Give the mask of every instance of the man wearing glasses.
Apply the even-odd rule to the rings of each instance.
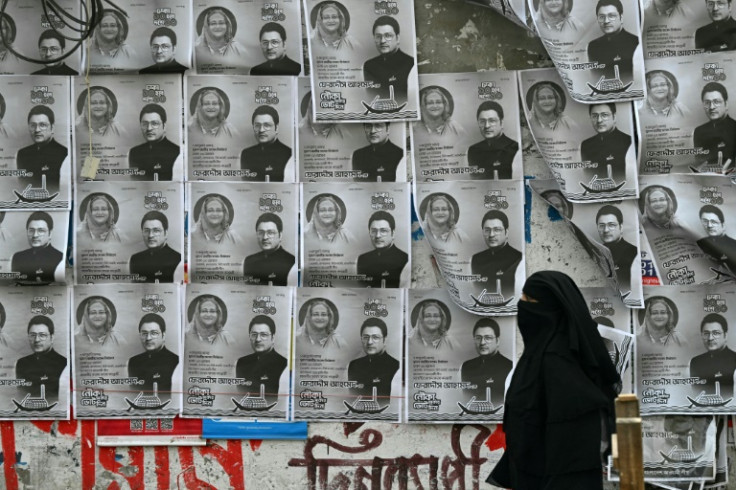
[[[721,396],[724,400],[733,397],[734,377],[734,371],[736,371],[736,353],[727,346],[727,339],[728,325],[726,320],[722,315],[715,313],[709,313],[703,319],[700,326],[701,338],[706,352],[692,358],[689,365],[690,377],[704,379],[705,384],[694,385],[694,389],[698,393],[705,391],[707,395],[716,393],[715,382],[719,383]]]
[[[244,379],[246,384],[238,386],[240,390],[251,395],[260,394],[261,385],[263,386],[266,400],[269,404],[278,401],[280,377],[287,366],[287,359],[274,350],[274,340],[276,327],[273,319],[265,315],[257,315],[249,323],[249,338],[253,353],[239,358],[236,364],[235,377]]]
[[[54,139],[54,128],[55,118],[54,113],[48,106],[36,105],[29,111],[27,119],[29,133],[33,143],[18,150],[16,157],[17,170],[25,170],[33,176],[19,178],[24,185],[30,184],[33,188],[44,188],[43,177],[45,175],[45,187],[51,195],[59,191],[60,175],[62,165],[68,154],[68,149]]]
[[[54,281],[54,274],[63,258],[63,253],[51,246],[51,236],[53,229],[53,219],[47,212],[37,211],[30,214],[27,220],[26,227],[27,238],[30,248],[14,254],[11,261],[11,271],[20,273],[19,284],[47,284]]]
[[[709,16],[712,21],[711,23],[697,29],[695,33],[695,45],[696,49],[701,49],[707,52],[725,51],[736,50],[736,22],[731,15],[731,0],[705,0],[706,9]]]
[[[356,387],[350,390],[351,394],[364,397],[372,396],[373,388],[376,388],[379,405],[390,403],[392,381],[399,368],[399,361],[391,356],[386,352],[387,326],[385,322],[378,318],[373,317],[364,321],[360,328],[362,349],[366,355],[351,361],[348,367],[348,381],[353,381],[357,383]]]
[[[474,397],[476,401],[487,400],[486,395],[487,388],[491,390],[491,401],[495,408],[504,403],[504,396],[506,379],[512,368],[512,361],[499,352],[500,330],[498,323],[494,320],[489,318],[482,318],[476,322],[473,328],[474,345],[478,356],[463,363],[460,372],[462,382],[468,382],[473,386],[464,392]]]
[[[612,205],[604,205],[598,211],[596,215],[596,221],[598,234],[605,247],[609,249],[613,260],[616,277],[618,281],[620,290],[625,292],[630,290],[631,270],[634,259],[638,257],[639,253],[637,247],[623,239],[623,215],[619,208]]]
[[[721,209],[713,205],[704,205],[699,211],[700,220],[704,230],[708,236],[700,239],[696,242],[703,252],[727,270],[736,275],[736,240],[726,235],[724,215]]]
[[[380,86],[369,91],[383,99],[390,98],[390,87],[393,87],[394,100],[399,104],[407,101],[408,85],[408,78],[414,66],[414,58],[406,54],[399,48],[400,40],[400,26],[394,18],[389,16],[381,16],[375,20],[372,31],[376,48],[379,52],[378,56],[366,61],[363,66],[364,81],[370,81]]]
[[[590,121],[597,134],[582,141],[580,147],[581,161],[598,165],[591,170],[586,170],[586,174],[591,173],[596,175],[600,178],[607,176],[608,166],[610,165],[614,181],[621,184],[626,178],[626,157],[632,142],[631,136],[617,129],[616,114],[616,105],[612,103],[588,105]]]
[[[286,168],[292,163],[292,149],[278,140],[279,124],[279,113],[274,107],[264,105],[256,108],[252,115],[252,122],[254,134],[257,144],[242,150],[240,158],[241,169],[248,172],[242,177],[246,181],[275,182],[284,182],[284,177],[286,173]]]
[[[378,122],[376,123],[364,123],[363,128],[369,145],[355,150],[351,157],[352,169],[361,173],[361,177],[355,177],[354,181],[365,182],[396,182],[396,170],[399,164],[404,157],[404,150],[389,140],[389,122]]]
[[[128,377],[135,378],[144,383],[133,385],[133,389],[153,393],[155,382],[158,393],[172,391],[172,376],[179,362],[179,356],[166,348],[165,341],[166,323],[160,315],[153,313],[148,313],[141,318],[138,329],[141,344],[144,349],[143,353],[131,357],[128,362]]]
[[[501,283],[501,292],[507,299],[514,294],[516,270],[522,258],[521,252],[508,244],[508,232],[509,220],[504,212],[497,210],[490,210],[483,217],[481,221],[483,237],[488,248],[471,256],[471,274],[479,276],[477,283],[491,293],[496,292],[498,279]]]
[[[128,167],[138,169],[138,174],[133,176],[133,180],[150,181],[171,181],[173,177],[173,167],[180,153],[180,147],[166,138],[166,127],[167,117],[165,109],[157,104],[147,104],[140,112],[139,117],[141,133],[146,142],[130,149],[128,157]]]
[[[589,42],[587,50],[589,63],[597,62],[600,67],[593,72],[598,76],[603,76],[607,79],[616,79],[616,71],[614,67],[618,66],[618,79],[625,83],[633,80],[633,55],[638,46],[639,42],[637,37],[623,29],[623,6],[620,0],[599,0],[596,6],[596,12],[598,24],[604,35]]]
[[[728,115],[728,93],[726,87],[718,82],[708,82],[701,91],[701,99],[705,113],[709,121],[695,128],[693,135],[693,148],[701,148],[704,152],[704,164],[721,164],[724,174],[733,163],[736,156],[736,121]]]
[[[45,67],[32,73],[35,75],[64,75],[69,76],[78,74],[79,73],[67,65],[64,60],[58,59],[65,54],[65,40],[62,35],[53,30],[47,30],[41,33],[38,43],[39,53],[40,59],[44,61]]]
[[[467,153],[468,167],[475,167],[476,172],[471,174],[471,178],[480,180],[501,179],[511,179],[514,159],[519,149],[519,144],[505,135],[503,126],[504,112],[500,104],[494,101],[484,101],[479,105],[476,114],[477,121],[480,132],[484,140],[470,146]]]
[[[262,285],[286,286],[288,282],[288,276],[295,263],[295,256],[283,249],[281,244],[283,228],[283,223],[280,217],[273,213],[265,213],[258,217],[255,227],[258,245],[262,251],[245,257],[243,268],[244,279],[247,284]]]
[[[366,276],[363,282],[366,287],[383,288],[397,288],[401,286],[402,273],[408,261],[408,254],[396,247],[394,243],[395,233],[395,219],[391,214],[385,211],[377,211],[370,216],[368,226],[369,235],[374,249],[359,256],[357,260],[357,274]]]
[[[261,28],[259,37],[261,49],[266,61],[263,63],[253,67],[250,72],[250,75],[288,75],[297,76],[301,71],[301,65],[288,57],[286,53],[285,41],[287,40],[286,32],[283,26],[274,22],[268,22]]]
[[[178,73],[182,74],[189,68],[176,61],[175,57],[177,37],[174,31],[167,27],[160,27],[154,30],[150,38],[150,51],[154,64],[139,70],[139,74],[172,73]]]
[[[59,380],[67,365],[67,358],[53,350],[54,333],[55,329],[53,321],[45,316],[40,315],[32,317],[28,324],[27,334],[30,347],[34,353],[17,360],[15,367],[15,379],[23,379],[31,385],[20,388],[25,392],[33,397],[41,397],[41,385],[45,391],[45,398],[50,401],[58,399],[59,385]]]
[[[147,249],[130,256],[130,273],[138,276],[135,282],[159,283],[173,283],[174,275],[181,260],[181,254],[170,248],[167,243],[168,227],[168,219],[164,214],[158,211],[148,211],[141,220],[142,237]]]

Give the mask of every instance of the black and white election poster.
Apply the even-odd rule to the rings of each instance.
[[[314,122],[313,117],[310,82],[308,78],[299,78],[299,101],[298,126],[299,166],[298,175],[301,182],[405,182],[407,178],[407,157],[405,149],[406,135],[406,124],[399,122],[366,122],[362,124],[348,124],[333,122]]]
[[[65,286],[45,286],[30,288],[20,288],[4,285],[0,290],[0,393],[3,401],[0,405],[0,419],[10,420],[31,419],[68,419],[70,402],[70,365],[68,361],[70,349],[69,330],[69,289]]]
[[[424,74],[419,77],[421,120],[412,124],[412,138],[415,167],[414,174],[419,181],[476,180],[519,179],[523,177],[522,156],[520,151],[521,134],[518,104],[518,89],[515,71],[485,71],[477,73],[451,74]]]
[[[302,188],[301,217],[301,262],[302,266],[301,285],[312,287],[341,287],[406,288],[410,283],[410,194],[409,183],[305,183]]]
[[[640,176],[641,195],[638,202],[642,226],[651,246],[662,284],[688,284],[711,283],[736,280],[736,238],[736,225],[729,219],[729,211],[736,202],[736,186],[731,179],[717,176],[693,175]]]
[[[69,210],[71,205],[71,157],[69,153],[70,133],[69,79],[65,77],[41,76],[28,76],[20,77],[2,76],[0,80],[0,209]]]
[[[74,123],[75,173],[77,180],[170,181],[182,181],[185,176],[182,133],[182,87],[181,76],[174,74],[158,75],[138,75],[94,76],[89,82],[83,77],[74,77],[73,84]],[[99,159],[97,163],[91,162],[88,157]]]
[[[168,182],[128,183],[98,182],[81,182],[76,185],[74,218],[75,240],[75,270],[75,284],[105,283],[180,283],[185,276],[182,256],[184,241],[184,212],[183,201],[184,187],[182,183]]]
[[[405,324],[407,329],[406,408],[406,419],[410,422],[430,423],[435,422],[454,423],[503,421],[506,385],[515,359],[516,318],[511,316],[501,317],[483,317],[472,314],[457,306],[445,289],[409,290]]]
[[[528,0],[536,29],[568,90],[574,100],[585,103],[630,101],[644,97],[643,60],[639,8],[639,0],[608,0],[595,2],[540,0]]]
[[[181,0],[149,0],[142,2],[135,0],[116,0],[115,4],[111,2],[105,3],[100,20],[84,45],[85,61],[91,74],[184,73],[191,65],[192,40],[190,27],[192,23],[192,3]]]
[[[731,1],[725,0],[715,0],[699,2],[686,2],[678,0],[645,0],[643,4],[643,27],[644,57],[648,62],[654,59],[679,57],[712,52],[731,51],[736,49],[736,22],[733,18]]]
[[[639,216],[635,200],[614,201],[609,203],[572,203],[565,198],[555,180],[541,180],[533,179],[528,181],[531,188],[563,217],[575,237],[594,261],[598,265],[611,286],[618,291],[625,305],[630,308],[641,308],[643,304],[639,222]]]
[[[510,315],[514,314],[525,276],[524,243],[524,208],[523,185],[522,181],[454,182],[416,182],[414,194],[415,204],[422,230],[430,245],[449,292],[454,301],[463,308],[475,314]]]
[[[0,283],[12,283],[18,285],[47,285],[55,282],[62,284],[66,282],[65,268],[66,264],[68,239],[69,213],[65,211],[49,212],[43,211],[21,212],[0,211]]]
[[[637,178],[637,163],[635,151],[633,114],[629,103],[614,103],[582,104],[570,98],[557,71],[552,69],[518,71],[521,98],[531,133],[547,165],[551,170],[566,198],[573,202],[603,202],[618,199],[634,198],[638,195]]]
[[[185,94],[189,180],[226,181],[295,182],[294,150],[295,140],[294,120],[296,79],[292,77],[255,77],[202,75],[186,77]]]
[[[294,316],[294,352],[292,416],[294,420],[309,420],[318,421],[341,420],[399,422],[401,418],[402,384],[401,372],[404,294],[401,290],[350,289],[340,288],[306,288],[297,288]]]
[[[201,417],[228,417],[268,419],[287,419],[289,402],[290,372],[287,368],[290,352],[293,288],[260,286],[256,287],[228,284],[190,284],[186,288],[184,350],[184,416]]]
[[[598,330],[609,353],[611,359],[621,379],[621,393],[633,393],[632,369],[634,354],[634,340],[635,336],[631,334],[631,322],[630,311],[622,301],[619,295],[612,288],[598,287],[581,287],[580,289],[593,319],[598,325]]]
[[[182,412],[182,343],[180,286],[171,284],[142,284],[136,285],[106,284],[102,285],[80,285],[75,287],[72,311],[75,331],[73,336],[74,408],[75,418],[121,418],[172,417]]]
[[[646,415],[670,413],[732,413],[736,406],[734,399],[734,372],[736,368],[736,340],[731,340],[734,335],[729,336],[729,326],[736,324],[736,314],[732,313],[736,295],[736,290],[732,283],[715,285],[667,286],[649,286],[645,288],[645,308],[635,312],[634,318],[637,329],[637,378],[641,413]]]
[[[302,41],[300,15],[301,6],[299,0],[281,0],[277,2],[269,0],[219,0],[215,2],[204,0],[195,0],[192,33],[194,40],[194,53],[197,73],[204,74],[249,75],[299,75],[302,71]]]
[[[297,184],[271,183],[190,183],[188,195],[189,279],[193,283],[244,282],[248,285],[273,286],[297,286],[297,269],[295,258],[298,254],[298,219],[299,189]]]
[[[666,488],[694,488],[689,486],[681,487],[682,483],[712,481],[716,474],[717,429],[716,424],[717,417],[710,415],[665,415],[659,416],[643,417],[641,420],[644,480],[648,482],[661,482]],[[618,473],[609,462],[608,468],[610,480],[619,481]],[[674,487],[666,487],[669,482]]]
[[[648,60],[646,76],[649,92],[645,100],[638,102],[639,129],[641,142],[639,174],[709,173],[724,174],[733,172],[736,167],[736,122],[729,112],[729,89],[734,94],[732,80],[736,78],[736,53],[711,53],[672,59]],[[736,21],[732,19],[734,31],[733,35],[736,40]]]
[[[312,81],[312,105],[315,121],[337,121],[354,122],[377,121],[410,121],[418,119],[417,65],[417,53],[413,2],[367,2],[360,0],[304,0],[304,19],[308,34],[309,57]]]
[[[81,35],[72,27],[73,23],[68,21],[67,16],[79,18],[81,11],[79,2],[63,1],[54,4],[55,9],[48,8],[41,2],[34,0],[17,0],[12,2],[7,2],[3,9],[2,16],[3,39],[0,43],[0,74],[33,75],[58,75],[67,76],[79,74],[82,50],[78,49],[69,55],[76,43],[73,39],[80,39]],[[19,55],[39,61],[34,63],[22,60]]]

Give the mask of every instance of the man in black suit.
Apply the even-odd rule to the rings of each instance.
[[[394,243],[395,233],[395,221],[393,216],[385,211],[377,211],[369,217],[368,228],[370,237],[374,250],[361,254],[357,260],[357,275],[365,275],[364,285],[368,287],[400,288],[402,272],[408,261],[408,254],[396,247]]]
[[[353,180],[361,182],[396,182],[396,170],[404,155],[403,149],[389,140],[389,122],[380,122],[378,123],[364,123],[363,128],[367,139],[370,144],[353,152],[351,159],[352,163],[352,169],[361,172],[361,176]]]
[[[618,184],[626,179],[626,155],[632,143],[631,137],[617,128],[616,123],[616,105],[612,103],[604,103],[602,104],[593,104],[588,106],[590,121],[597,134],[583,141],[580,147],[581,158],[583,162],[597,163],[598,165],[595,169],[585,173],[593,173],[602,178],[607,175],[607,168],[610,164],[613,178]]]
[[[522,253],[508,244],[508,228],[509,224],[508,217],[500,210],[489,210],[481,219],[482,231],[488,249],[473,255],[471,259],[471,274],[480,276],[478,283],[490,293],[496,292],[497,280],[501,280],[501,292],[507,299],[514,294],[516,270],[522,258]]]
[[[623,219],[623,215],[618,207],[611,205],[604,205],[598,211],[596,215],[596,223],[599,236],[605,247],[609,249],[613,260],[616,277],[621,291],[625,292],[630,290],[631,272],[632,265],[634,261],[639,255],[637,247],[623,239],[623,233],[622,229]]]
[[[372,396],[373,388],[377,391],[378,402],[381,406],[390,402],[392,380],[399,368],[399,361],[391,356],[386,352],[387,324],[382,320],[374,316],[364,321],[360,328],[362,346],[365,356],[352,360],[348,366],[348,380],[357,382],[358,386],[350,390],[352,394],[365,397]]]
[[[43,187],[42,176],[46,177],[45,187],[51,195],[59,191],[61,167],[68,154],[68,149],[54,139],[54,130],[55,118],[54,113],[48,106],[38,105],[30,109],[27,120],[28,127],[33,144],[20,149],[17,153],[16,160],[17,169],[32,173],[31,177],[24,177],[19,180],[25,185],[30,184],[34,189]]]
[[[519,144],[505,135],[503,126],[504,112],[500,104],[494,101],[484,101],[478,107],[476,116],[480,132],[484,140],[469,147],[467,154],[468,166],[475,167],[477,171],[471,174],[471,178],[480,180],[499,179],[511,179],[514,159],[519,149]]]
[[[152,283],[156,282],[167,283],[173,282],[175,272],[181,260],[181,254],[170,248],[167,243],[168,227],[168,219],[164,214],[158,211],[148,211],[141,220],[142,237],[147,249],[130,256],[130,273],[139,275],[135,282],[143,282]]]
[[[292,149],[278,140],[279,116],[278,112],[274,107],[262,105],[256,108],[253,113],[252,118],[253,130],[258,143],[243,150],[240,157],[240,165],[242,170],[247,170],[248,174],[243,176],[243,180],[250,181],[283,182],[286,168],[292,158]]]
[[[713,260],[736,276],[736,240],[726,235],[725,226],[725,220],[722,210],[713,205],[706,205],[700,208],[699,215],[701,224],[708,236],[697,240],[697,246]]]
[[[28,340],[33,353],[17,360],[15,367],[15,377],[29,382],[31,386],[25,386],[21,389],[33,397],[41,397],[41,385],[45,391],[46,400],[54,400],[58,399],[60,377],[67,365],[67,358],[56,352],[53,347],[54,335],[55,330],[53,321],[45,316],[39,315],[34,317],[28,322],[27,332]]]
[[[478,356],[463,363],[461,367],[461,381],[470,383],[475,386],[467,391],[467,398],[475,397],[476,401],[487,400],[486,390],[491,389],[491,401],[495,408],[504,403],[504,396],[506,379],[512,368],[512,361],[504,356],[499,352],[500,328],[497,322],[490,318],[482,318],[476,322],[473,328],[473,337],[476,351]]]
[[[589,63],[597,62],[601,67],[593,72],[608,79],[616,78],[616,71],[614,67],[617,66],[620,80],[625,83],[633,80],[633,59],[634,53],[638,46],[639,42],[637,37],[623,29],[623,6],[620,0],[599,0],[596,6],[597,20],[603,35],[591,41],[587,49]]]
[[[180,147],[166,138],[166,127],[167,117],[165,109],[160,105],[151,103],[144,106],[139,114],[140,128],[146,142],[130,149],[128,157],[128,168],[135,168],[139,171],[133,180],[152,181],[171,181],[173,177],[173,167],[180,153]]]
[[[68,66],[64,60],[58,59],[65,54],[65,47],[66,43],[64,37],[60,34],[53,30],[49,29],[41,33],[38,43],[39,53],[39,58],[45,62],[45,67],[31,73],[34,75],[64,75],[69,76],[78,75],[77,71]]]
[[[693,147],[706,150],[706,154],[699,158],[704,158],[706,164],[716,164],[720,163],[724,172],[733,164],[736,157],[736,121],[728,115],[728,93],[726,87],[718,82],[708,82],[701,91],[701,99],[705,113],[709,121],[695,128],[693,135]]]
[[[715,383],[719,383],[721,397],[725,399],[733,397],[734,375],[736,368],[736,353],[727,346],[728,323],[724,317],[717,313],[709,313],[702,319],[700,328],[701,339],[707,352],[696,356],[691,359],[689,368],[691,377],[706,381],[704,385],[699,384],[693,386],[697,394],[704,390],[708,394],[714,394],[716,390]]]
[[[150,37],[150,44],[151,54],[154,64],[140,70],[139,74],[176,73],[183,74],[189,68],[176,61],[175,56],[177,41],[177,37],[174,31],[167,27],[159,27],[153,31]]]
[[[711,20],[711,23],[697,29],[695,33],[695,45],[696,49],[701,49],[707,52],[726,51],[736,50],[736,22],[731,15],[732,0],[705,0],[706,9]]]
[[[261,386],[263,386],[266,400],[270,403],[278,401],[280,378],[287,365],[287,359],[274,350],[274,340],[276,327],[273,319],[265,315],[257,315],[249,323],[249,338],[253,353],[239,358],[236,364],[235,377],[245,379],[246,385],[239,385],[240,390],[248,393],[252,396],[260,393]]]
[[[295,263],[295,256],[283,249],[281,244],[283,228],[283,223],[280,217],[273,213],[264,213],[257,219],[255,227],[260,252],[247,256],[244,261],[243,267],[244,279],[247,284],[255,284],[279,286],[286,286],[289,274]]]
[[[275,22],[268,22],[261,28],[259,36],[261,48],[266,61],[251,68],[250,75],[286,75],[297,76],[301,71],[301,67],[299,63],[289,58],[286,53],[285,43],[287,38],[285,29],[282,25]]]
[[[399,49],[400,39],[400,25],[392,16],[381,16],[375,20],[372,30],[376,47],[379,53],[377,57],[367,60],[363,66],[363,73],[364,81],[371,81],[380,86],[369,91],[383,99],[390,98],[390,86],[393,87],[395,101],[400,104],[407,101],[408,85],[408,78],[414,66],[414,59]]]
[[[140,339],[144,352],[130,358],[128,362],[128,377],[135,378],[144,383],[133,385],[133,389],[148,392],[153,392],[155,382],[157,393],[172,391],[172,377],[175,369],[179,362],[179,356],[166,348],[165,343],[166,322],[160,315],[153,313],[148,313],[141,318],[138,329]]]
[[[47,212],[37,211],[30,214],[26,223],[26,233],[30,248],[14,254],[11,261],[11,271],[20,273],[19,284],[47,284],[55,281],[54,274],[63,258],[63,253],[51,246],[51,239],[53,228],[53,219]]]

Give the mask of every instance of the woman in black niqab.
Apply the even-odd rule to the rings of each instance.
[[[570,277],[558,271],[542,271],[531,275],[525,283],[521,300],[518,304],[518,326],[524,342],[524,351],[516,367],[506,394],[503,420],[507,449],[487,480],[491,484],[516,490],[602,490],[602,456],[606,451],[615,422],[614,401],[620,385],[620,379],[580,291]]]

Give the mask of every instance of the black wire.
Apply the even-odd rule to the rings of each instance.
[[[71,41],[74,45],[62,55],[54,59],[44,60],[27,56],[15,50],[5,39],[5,35],[0,28],[0,40],[10,52],[20,59],[29,62],[42,65],[59,62],[69,57],[82,46],[83,42],[91,37],[95,29],[103,17],[105,8],[103,2],[109,5],[115,11],[127,17],[128,13],[110,0],[79,0],[80,4],[81,17],[76,17],[68,12],[55,0],[38,0],[41,4],[45,17],[49,22],[52,30],[66,40]],[[2,0],[0,7],[0,23],[6,16],[5,12],[9,0]],[[81,34],[76,37],[72,37],[59,31],[65,28]],[[55,22],[50,22],[49,10],[63,25],[58,29]]]

